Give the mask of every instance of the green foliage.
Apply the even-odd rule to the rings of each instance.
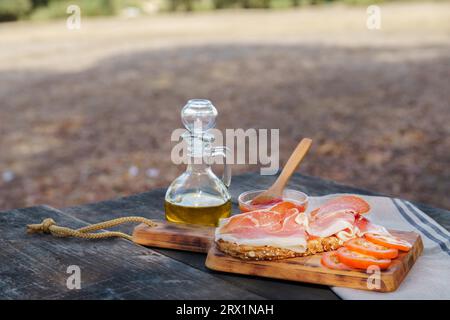
[[[31,10],[32,4],[30,0],[0,0],[0,21],[13,21],[18,19],[24,16]]]
[[[340,1],[346,4],[353,5],[362,5],[366,6],[371,4],[375,4],[383,2],[382,0],[342,0]]]
[[[82,16],[98,16],[113,15],[117,14],[120,8],[121,0],[49,0],[47,6],[42,6],[38,8],[32,13],[32,18],[41,20],[42,19],[61,18],[67,16],[66,10],[69,5],[77,5],[81,8],[81,12]]]
[[[271,4],[271,0],[211,0],[213,8],[218,9],[228,8],[232,7],[251,8],[270,8]],[[188,11],[190,11],[197,7],[195,3],[200,1],[196,0],[169,0],[169,10],[174,11],[181,9]]]
[[[214,8],[216,9],[220,9],[230,7],[237,4],[238,2],[238,0],[213,0]]]
[[[35,8],[40,6],[44,6],[48,5],[49,1],[50,0],[31,0],[32,4],[32,7]]]
[[[270,8],[271,2],[271,0],[242,0],[238,2],[240,2],[243,8]]]
[[[42,20],[67,17],[67,7],[70,5],[78,5],[81,9],[82,16],[105,16],[116,15],[123,8],[129,6],[141,8],[144,0],[0,0],[0,21],[6,21],[15,20],[26,17],[30,17],[34,19]],[[176,10],[193,11],[229,8],[284,8],[295,7],[303,5],[314,5],[332,2],[340,2],[352,5],[368,5],[374,3],[378,3],[384,0],[162,0],[166,5],[163,10],[176,11]]]
[[[194,0],[169,0],[169,10],[171,11],[175,11],[181,8],[182,9],[183,9],[186,11],[192,11],[194,8]]]

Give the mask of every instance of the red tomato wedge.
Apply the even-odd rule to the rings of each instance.
[[[397,237],[393,236],[380,235],[368,233],[366,235],[365,233],[365,238],[369,241],[375,244],[381,245],[387,247],[397,249],[401,251],[409,251],[412,247],[412,245],[408,242]]]
[[[345,247],[342,247],[337,250],[337,254],[339,261],[350,267],[358,269],[362,269],[367,270],[371,266],[377,266],[381,269],[387,269],[391,263],[391,259],[378,259],[374,257],[367,255],[362,254],[354,251],[352,251]]]
[[[383,246],[369,241],[363,238],[355,238],[348,241],[344,244],[345,247],[352,251],[367,255],[372,256],[379,259],[395,259],[398,255],[398,250],[393,248]]]
[[[328,268],[338,270],[345,270],[349,271],[353,269],[346,265],[340,262],[340,261],[337,255],[337,251],[332,251],[328,252],[325,252],[322,256],[321,261],[322,265],[323,265]]]

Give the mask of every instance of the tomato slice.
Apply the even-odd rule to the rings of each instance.
[[[347,271],[354,270],[340,261],[337,255],[337,251],[330,251],[323,254],[322,253],[321,261],[322,265],[323,265],[328,268],[338,270],[349,270]]]
[[[401,251],[409,251],[412,247],[412,245],[408,242],[404,240],[394,236],[378,235],[377,234],[367,233],[366,235],[365,233],[365,238],[369,241],[376,244],[391,248],[397,249]]]
[[[352,251],[345,247],[342,247],[337,250],[337,254],[339,261],[353,268],[360,269],[367,269],[371,266],[377,266],[381,269],[387,269],[391,263],[391,259],[378,259],[374,257],[367,255],[362,254],[354,251]]]
[[[350,250],[363,254],[372,256],[379,259],[395,259],[398,255],[398,250],[393,248],[386,247],[369,241],[363,238],[355,238],[346,242],[344,245],[346,247]]]

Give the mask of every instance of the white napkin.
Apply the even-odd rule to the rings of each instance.
[[[371,204],[371,211],[366,216],[373,222],[384,226],[389,229],[408,231],[415,231],[421,235],[424,246],[424,250],[397,290],[389,293],[383,293],[337,287],[331,288],[339,297],[346,299],[450,299],[450,233],[435,221],[409,202],[403,200],[384,197],[366,196],[360,196]],[[328,195],[321,197],[311,197],[309,208],[315,208],[336,195]]]

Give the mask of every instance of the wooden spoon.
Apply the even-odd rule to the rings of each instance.
[[[311,146],[312,140],[308,138],[304,138],[299,143],[294,151],[291,155],[279,176],[273,185],[267,190],[263,192],[257,196],[251,201],[250,205],[260,205],[272,202],[277,199],[281,199],[284,190],[286,185],[290,178],[301,162]]]

